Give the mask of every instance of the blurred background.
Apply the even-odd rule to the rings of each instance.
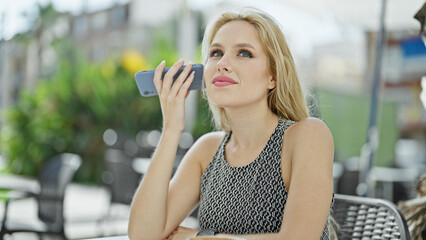
[[[395,203],[416,197],[417,178],[425,171],[426,155],[426,110],[420,99],[422,76],[426,76],[426,47],[419,34],[420,24],[413,16],[424,4],[424,0],[346,0],[271,0],[255,1],[135,0],[82,0],[76,1],[54,0],[50,1],[24,0],[1,1],[0,8],[0,186],[39,189],[41,172],[48,160],[63,153],[72,153],[81,157],[82,162],[69,186],[65,189],[65,231],[68,238],[77,239],[87,237],[122,234],[126,232],[129,205],[134,191],[149,164],[149,159],[160,136],[161,112],[157,97],[145,98],[140,96],[133,77],[135,72],[154,68],[164,59],[168,67],[180,58],[201,64],[200,44],[207,21],[222,11],[247,6],[252,6],[266,11],[279,21],[294,56],[302,83],[309,94],[309,101],[313,115],[323,120],[333,132],[335,147],[334,186],[336,193],[365,195],[359,185],[365,175],[366,155],[373,161],[368,173],[369,196],[387,199]],[[175,166],[195,140],[203,134],[213,130],[207,104],[199,92],[191,92],[187,102],[187,123],[179,145]],[[10,205],[12,218],[37,221],[37,200],[25,200]],[[383,49],[380,64],[379,89],[373,89],[373,82],[377,80],[377,48]],[[373,134],[370,127],[372,111],[378,115]],[[188,218],[185,225],[197,226],[193,218]],[[384,27],[382,46],[380,40],[380,27]],[[27,211],[35,211],[33,218],[28,219]],[[377,106],[373,108],[373,93],[377,98]],[[381,25],[381,12],[385,16]]]

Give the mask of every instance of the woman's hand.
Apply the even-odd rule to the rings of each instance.
[[[178,226],[173,232],[171,235],[170,234],[166,240],[188,240],[191,238],[195,237],[198,231],[196,230],[184,227]]]
[[[154,76],[154,84],[158,93],[161,105],[163,118],[163,130],[178,130],[180,134],[184,128],[185,110],[185,100],[189,93],[188,89],[194,78],[194,72],[190,73],[193,65],[190,63],[186,66],[174,83],[173,82],[173,77],[183,65],[185,61],[180,60],[174,64],[165,75],[163,80],[161,79],[165,66],[165,61],[161,62],[156,69]]]

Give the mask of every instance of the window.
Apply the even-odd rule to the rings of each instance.
[[[107,24],[108,17],[106,12],[100,12],[93,15],[92,20],[92,24],[94,32],[95,31],[99,31],[104,30]]]
[[[120,6],[113,9],[111,15],[112,24],[115,26],[119,26],[125,23],[126,22],[127,14],[127,10],[126,6]]]
[[[87,33],[88,27],[88,25],[87,20],[85,16],[81,16],[81,17],[76,18],[73,23],[73,30],[75,35],[78,36],[83,36]]]

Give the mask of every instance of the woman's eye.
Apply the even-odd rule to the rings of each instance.
[[[253,56],[249,51],[245,50],[241,50],[238,55],[238,56],[243,57],[245,57],[252,58]]]
[[[210,57],[218,57],[222,56],[222,52],[218,50],[213,50],[212,52],[211,50]]]

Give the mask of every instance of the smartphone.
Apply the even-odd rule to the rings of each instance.
[[[142,96],[147,97],[158,95],[153,80],[155,69],[153,70],[140,71],[135,74],[135,78],[139,91]],[[189,88],[189,90],[199,90],[203,88],[203,64],[193,64],[191,71],[195,71],[194,79]],[[185,67],[184,64],[178,71],[173,78],[173,84]],[[164,76],[170,68],[170,67],[164,69],[162,76],[162,79],[164,79]]]

